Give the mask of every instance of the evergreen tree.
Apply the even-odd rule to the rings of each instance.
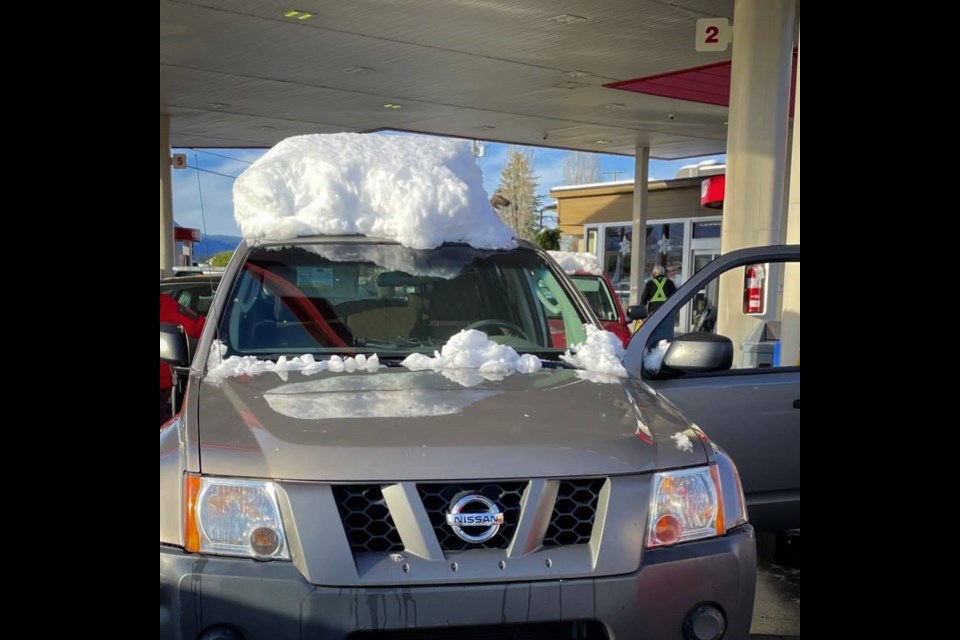
[[[561,229],[557,228],[550,229],[548,228],[541,228],[536,236],[536,241],[544,250],[560,250]]]
[[[533,170],[532,161],[532,150],[511,147],[507,164],[501,172],[500,182],[495,194],[502,196],[508,200],[509,204],[499,207],[498,211],[501,218],[519,237],[530,239],[534,237],[539,221],[539,214],[541,197],[536,194],[538,179]]]

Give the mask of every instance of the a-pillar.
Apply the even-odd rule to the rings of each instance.
[[[160,151],[159,155],[160,185],[160,269],[164,276],[172,275],[172,269],[174,262],[174,231],[171,180],[170,118],[169,114],[160,114]]]
[[[784,216],[788,121],[796,7],[794,0],[736,0],[734,11],[734,31],[728,128],[726,184],[721,244],[723,253],[745,247],[784,243],[786,239]],[[733,339],[736,350],[735,362],[740,360],[740,346],[763,319],[742,314],[743,269],[726,273],[721,279],[717,332]],[[781,277],[778,272],[769,279],[775,290],[769,292],[768,307],[776,308],[776,289]]]
[[[650,147],[638,143],[635,154],[635,171],[633,193],[632,216],[632,235],[630,261],[630,304],[635,306],[638,302],[644,279],[646,240],[646,230],[648,215],[648,192]],[[600,242],[606,242],[601,237]]]

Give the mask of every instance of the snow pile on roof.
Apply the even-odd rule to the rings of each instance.
[[[310,235],[358,234],[395,239],[405,246],[419,249],[434,248],[445,242],[463,242],[479,248],[505,249],[517,246],[513,233],[497,216],[482,185],[482,173],[466,142],[427,137],[345,133],[328,135],[306,135],[285,139],[251,165],[235,182],[233,192],[236,222],[247,240],[279,240]]]
[[[584,328],[588,337],[584,343],[572,345],[560,358],[573,366],[590,372],[618,378],[627,377],[627,372],[621,363],[625,352],[621,339],[611,332],[599,329],[592,325],[585,323]],[[587,377],[599,381],[607,381],[600,377],[591,377]]]
[[[542,369],[542,363],[538,357],[528,354],[521,356],[511,347],[494,343],[484,332],[477,330],[464,330],[451,337],[438,353],[431,357],[419,353],[410,355],[402,361],[400,365],[414,371],[427,370],[439,371],[447,369],[474,369],[481,373],[491,374],[532,373]]]
[[[644,368],[651,373],[659,373],[665,355],[671,343],[666,340],[660,340],[658,344],[647,352],[644,356]]]
[[[233,356],[221,360],[219,364],[209,369],[205,379],[216,385],[228,378],[246,375],[254,376],[270,372],[276,373],[286,381],[286,374],[291,371],[298,371],[308,376],[323,371],[352,373],[357,371],[376,372],[380,366],[378,356],[374,354],[368,357],[362,354],[352,357],[342,358],[336,355],[331,356],[329,360],[315,360],[311,353],[289,359],[282,355],[276,362],[258,359],[252,356]],[[212,360],[208,358],[208,366]]]
[[[594,275],[602,275],[602,271],[595,255],[590,253],[580,252],[549,251],[548,252],[563,270],[569,274],[573,274],[579,272]]]

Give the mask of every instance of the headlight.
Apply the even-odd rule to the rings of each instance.
[[[654,473],[648,522],[647,548],[674,544],[721,535],[725,532],[719,475],[716,465],[669,472]]]
[[[263,560],[276,559],[290,559],[276,497],[276,487],[272,482],[187,475],[185,479],[184,497],[185,515],[185,546],[188,551],[214,554],[251,557]]]

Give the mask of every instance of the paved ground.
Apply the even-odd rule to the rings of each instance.
[[[781,536],[774,549],[773,540],[763,535],[758,541],[759,560],[757,578],[757,588],[751,637],[756,639],[771,640],[779,638],[800,638],[800,537],[796,536]]]

